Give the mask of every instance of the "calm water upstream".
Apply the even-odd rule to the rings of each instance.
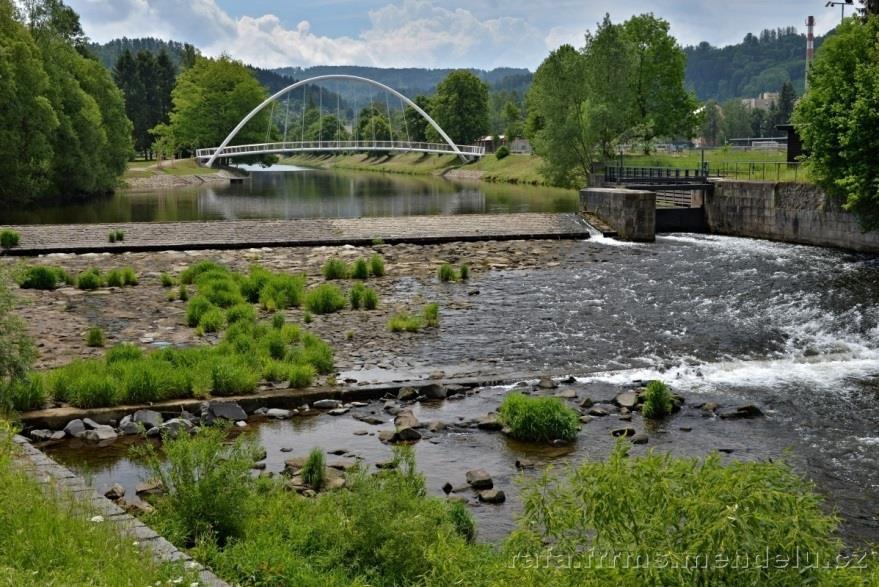
[[[578,198],[575,191],[529,186],[450,181],[443,178],[367,172],[332,171],[284,166],[275,166],[265,170],[252,166],[253,173],[241,185],[205,184],[198,187],[150,192],[119,192],[108,198],[60,206],[44,206],[37,209],[0,211],[0,223],[15,224],[82,223],[221,220],[273,218],[352,218],[361,217],[524,212],[568,212],[577,210]]]
[[[648,245],[626,245],[598,238],[575,244],[559,265],[535,270],[493,271],[475,274],[466,289],[452,284],[441,291],[442,326],[438,335],[412,347],[401,358],[454,371],[456,365],[480,365],[492,371],[565,372],[577,375],[579,397],[610,398],[619,387],[640,379],[663,378],[689,400],[684,411],[650,432],[650,444],[635,450],[657,448],[683,454],[704,454],[720,448],[741,459],[776,458],[790,448],[793,465],[813,479],[845,521],[845,536],[854,542],[879,539],[879,259],[824,249],[717,236],[667,235]],[[436,434],[416,444],[417,456],[433,493],[447,480],[459,484],[466,469],[484,466],[513,498],[506,505],[475,507],[483,538],[497,538],[509,530],[517,507],[514,462],[520,456],[561,463],[605,456],[612,445],[609,429],[624,424],[610,417],[587,423],[573,451],[555,452],[516,445],[498,434],[453,430]],[[390,453],[374,436],[354,436],[356,429],[376,429],[350,418],[317,417],[257,426],[257,433],[269,452],[269,470],[280,470],[286,446],[301,455],[314,446],[348,449],[373,464]],[[120,447],[81,449],[69,446],[57,450],[56,457],[94,475],[97,485],[119,480],[132,487],[141,471]],[[505,390],[494,387],[461,401],[417,408],[419,419],[452,422],[481,416],[496,407]],[[711,400],[729,406],[752,402],[764,409],[767,418],[741,422],[705,418],[693,404]],[[424,286],[402,279],[398,286],[412,295]],[[382,413],[380,404],[363,409]]]

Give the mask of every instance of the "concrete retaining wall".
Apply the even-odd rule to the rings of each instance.
[[[707,196],[705,202],[706,219],[711,233],[758,238],[795,243],[835,247],[857,251],[879,253],[879,232],[863,233],[853,215],[845,211],[818,186],[805,184],[723,180],[714,181],[714,193]]]
[[[619,238],[624,240],[648,242],[655,240],[656,208],[656,196],[653,192],[632,190],[621,188],[588,188],[580,191],[580,198],[581,208],[586,212],[595,215],[616,231]]]

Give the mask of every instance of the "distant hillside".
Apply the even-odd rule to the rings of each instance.
[[[169,41],[153,38],[140,38],[132,39],[124,38],[112,40],[104,44],[90,43],[88,48],[108,69],[112,69],[121,54],[127,49],[134,54],[144,50],[157,54],[164,49],[168,54],[175,65],[179,67],[186,44],[174,41]]]
[[[339,74],[354,75],[371,79],[389,86],[410,97],[433,94],[437,85],[454,69],[396,68],[385,68],[354,66],[317,66],[308,68],[292,67],[276,69],[277,73],[298,79],[303,79],[322,75]],[[523,68],[497,68],[490,71],[475,69],[470,70],[493,88],[499,85],[504,85],[503,89],[524,92],[531,83],[531,72]]]
[[[749,33],[741,43],[720,48],[715,47],[706,42],[684,48],[687,56],[686,82],[700,100],[714,99],[721,102],[736,97],[755,97],[764,91],[778,91],[785,81],[791,81],[799,96],[804,92],[806,36],[797,32],[796,28],[790,27],[785,29],[765,30],[758,36]],[[815,38],[816,49],[822,43],[825,37]]]

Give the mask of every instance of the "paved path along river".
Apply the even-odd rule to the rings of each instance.
[[[163,250],[243,248],[273,246],[308,246],[354,244],[368,244],[378,238],[389,244],[404,243],[426,244],[455,241],[588,238],[587,225],[575,214],[520,213],[501,215],[417,216],[344,219],[242,220],[226,221],[147,223],[24,225],[11,227],[22,235],[20,245],[6,254],[27,255],[67,252],[71,253]],[[123,242],[108,243],[108,233],[121,230],[124,234]]]

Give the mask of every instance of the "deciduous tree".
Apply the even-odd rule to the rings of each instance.
[[[488,86],[470,71],[458,70],[451,73],[438,85],[436,94],[433,98],[433,108],[432,117],[456,144],[469,144],[474,142],[489,130]]]

